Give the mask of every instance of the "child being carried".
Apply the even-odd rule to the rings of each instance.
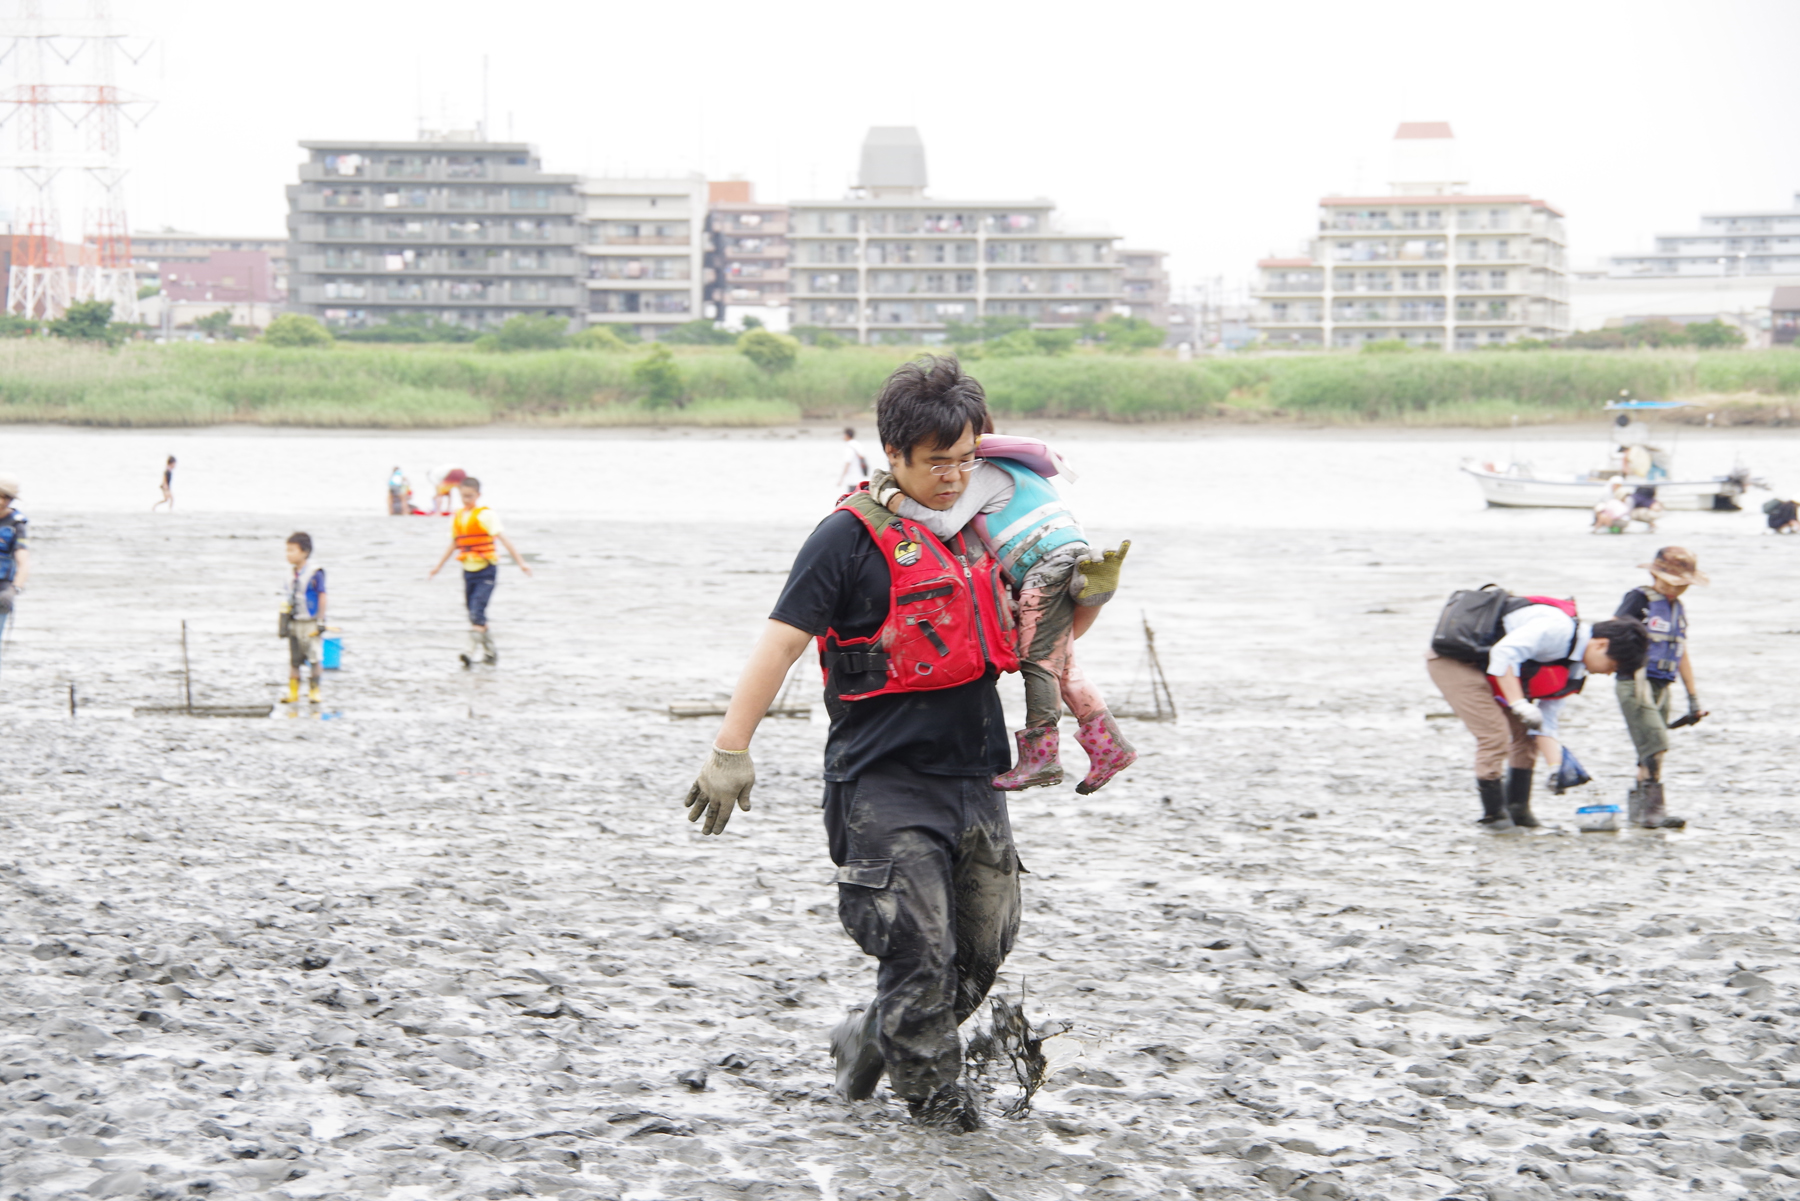
[[[1026,690],[1026,727],[1015,734],[1019,756],[1013,768],[992,781],[993,788],[1010,791],[1062,783],[1057,722],[1064,702],[1079,721],[1075,737],[1090,759],[1089,771],[1076,792],[1093,793],[1136,759],[1136,751],[1120,731],[1099,692],[1075,663],[1073,641],[1087,631],[1115,590],[1129,542],[1096,558],[1082,530],[1046,476],[1072,475],[1042,441],[988,433],[981,435],[963,493],[949,510],[933,510],[907,497],[884,470],[871,477],[870,491],[891,511],[924,525],[945,540],[969,525],[1001,563],[1018,609],[1020,667]]]

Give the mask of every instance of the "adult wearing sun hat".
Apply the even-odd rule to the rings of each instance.
[[[1652,561],[1638,566],[1651,572],[1652,583],[1627,591],[1615,615],[1640,619],[1650,632],[1651,641],[1648,659],[1636,678],[1621,678],[1615,683],[1619,703],[1638,757],[1638,778],[1629,798],[1629,817],[1634,824],[1647,828],[1682,828],[1686,820],[1667,814],[1662,775],[1663,760],[1669,748],[1668,729],[1695,724],[1709,714],[1702,706],[1695,681],[1692,656],[1687,649],[1688,617],[1681,597],[1689,587],[1710,582],[1698,569],[1696,556],[1684,547],[1669,546],[1659,549]],[[1672,684],[1678,678],[1684,686],[1688,704],[1687,714],[1670,722]]]

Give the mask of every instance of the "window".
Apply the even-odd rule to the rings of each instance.
[[[392,301],[416,301],[424,299],[424,290],[422,282],[411,280],[387,280],[382,282],[384,287],[383,298]]]
[[[529,209],[549,209],[551,189],[541,187],[515,187],[508,189],[508,199],[509,207],[514,210]]]
[[[1472,270],[1460,270],[1457,274],[1457,287],[1459,291],[1472,291],[1480,289],[1480,276],[1478,271]]]
[[[910,293],[914,290],[915,276],[910,272],[877,272],[872,275],[870,291],[875,293],[886,294]]]
[[[1488,273],[1488,289],[1495,291],[1506,291],[1508,282],[1508,273],[1503,270],[1493,270]]]
[[[364,217],[328,216],[325,222],[325,237],[330,238],[360,238],[366,236],[366,227]]]
[[[511,298],[515,301],[544,301],[549,299],[549,282],[541,280],[516,280],[511,283]]]
[[[367,295],[367,285],[361,280],[326,280],[324,286],[325,299],[365,299]]]
[[[328,174],[343,177],[359,177],[365,174],[367,160],[361,154],[344,154],[340,155],[327,155],[323,161]]]
[[[445,179],[487,179],[487,160],[480,156],[462,156],[448,156],[445,160]]]
[[[640,311],[642,294],[637,292],[595,291],[589,293],[589,308],[591,312],[614,313],[635,313]]]
[[[685,314],[691,311],[691,297],[687,291],[663,291],[643,293],[643,311],[659,313]]]
[[[986,221],[988,232],[997,234],[1034,232],[1038,229],[1039,219],[1037,215],[1032,213],[994,213],[988,215]]]
[[[365,191],[360,188],[342,188],[326,187],[321,190],[322,205],[327,208],[365,208]]]
[[[414,219],[388,219],[381,222],[381,233],[384,238],[406,240],[423,240],[427,235],[427,227],[425,221]]]
[[[923,291],[929,293],[943,293],[949,291],[947,276],[941,272],[926,273],[923,277]]]
[[[1489,330],[1486,335],[1487,341],[1491,344],[1500,344],[1505,342],[1507,338],[1506,332],[1502,330]]]
[[[383,251],[383,271],[402,271],[417,267],[420,261],[418,251],[411,249],[390,248]]]
[[[546,265],[546,256],[544,252],[532,250],[520,250],[513,252],[511,265],[514,270],[542,270]]]
[[[968,294],[976,291],[976,274],[972,272],[958,272],[955,278],[955,288],[958,293]]]
[[[445,222],[444,229],[447,238],[453,240],[485,240],[493,236],[489,223],[477,220]]]
[[[497,289],[491,281],[481,280],[450,280],[444,286],[444,293],[447,298],[454,301],[472,301],[485,299]]]
[[[1415,292],[1419,290],[1420,284],[1420,273],[1416,271],[1401,271],[1400,276],[1400,290],[1404,292]]]
[[[388,178],[425,178],[427,171],[427,159],[422,156],[390,156],[385,159],[383,174]]]
[[[484,189],[452,188],[446,192],[447,206],[453,210],[483,210],[488,209],[490,193]]]
[[[549,225],[546,221],[515,220],[508,223],[510,238],[515,241],[549,241]]]
[[[1503,260],[1511,258],[1510,247],[1510,240],[1506,239],[1499,239],[1494,242],[1495,258]]]
[[[482,271],[491,270],[497,267],[501,256],[500,250],[490,248],[474,249],[457,248],[447,252],[449,269],[459,271]]]
[[[329,269],[362,269],[365,265],[365,251],[359,247],[326,247],[323,264]]]
[[[403,189],[399,188],[386,188],[381,195],[382,207],[390,209],[399,208],[428,208],[428,192],[422,188]]]

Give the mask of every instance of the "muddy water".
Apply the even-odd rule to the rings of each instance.
[[[1800,1188],[1800,1017],[1792,732],[1800,715],[1800,541],[1760,535],[1760,515],[1673,514],[1658,537],[1588,537],[1580,513],[1489,513],[1453,467],[1460,455],[1505,453],[1505,436],[1070,436],[1078,508],[1097,536],[1135,538],[1125,592],[1080,649],[1091,674],[1117,698],[1138,681],[1140,611],[1154,623],[1183,720],[1132,724],[1140,765],[1096,797],[1035,791],[1014,802],[1028,911],[1004,984],[1036,1020],[1067,1024],[1034,1115],[958,1140],[912,1131],[884,1095],[854,1107],[832,1099],[822,1032],[873,976],[837,923],[817,811],[820,725],[776,720],[759,736],[757,809],[705,842],[680,821],[676,798],[712,728],[663,716],[668,700],[723,694],[836,470],[836,444],[821,434],[690,437],[183,435],[7,431],[0,462],[26,478],[40,573],[7,636],[0,704],[10,720],[0,761],[0,1163],[10,1195],[359,1197],[868,1198],[1793,1196]],[[1668,788],[1684,834],[1573,834],[1573,804],[1623,797],[1631,751],[1605,687],[1572,705],[1566,732],[1598,783],[1541,805],[1545,833],[1477,835],[1466,740],[1422,675],[1419,644],[1446,590],[1489,580],[1577,595],[1588,613],[1608,612],[1655,544],[1689,545],[1716,582],[1693,597],[1694,652],[1713,719],[1677,737]],[[378,517],[386,471],[455,460],[481,475],[538,577],[506,569],[494,608],[500,669],[463,673],[455,581],[423,579],[447,535],[441,521]],[[321,713],[242,722],[130,718],[130,708],[179,693],[178,621],[189,620],[197,701],[273,701],[284,670],[271,616],[283,536],[298,526],[316,537],[348,648]],[[1683,467],[1722,471],[1737,453],[1779,482],[1800,483],[1800,441],[1684,436]],[[1598,440],[1558,434],[1520,447],[1545,468],[1591,461]],[[149,515],[160,455],[178,453],[177,513]]]

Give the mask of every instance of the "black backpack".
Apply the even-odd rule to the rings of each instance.
[[[1489,650],[1503,635],[1502,621],[1506,615],[1538,601],[1515,596],[1492,582],[1476,590],[1460,590],[1452,593],[1439,618],[1431,640],[1431,649],[1441,656],[1473,664],[1486,671]]]

